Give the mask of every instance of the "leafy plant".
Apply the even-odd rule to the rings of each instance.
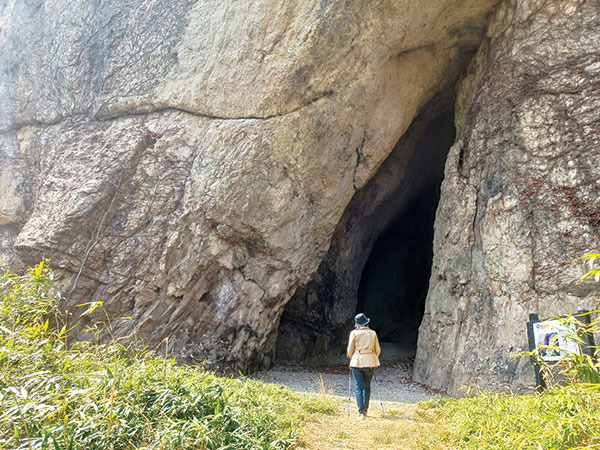
[[[42,263],[22,276],[7,272],[0,276],[0,448],[69,450],[80,449],[131,449],[135,448],[162,449],[286,449],[297,442],[297,427],[300,420],[308,414],[327,412],[327,407],[317,399],[308,399],[282,386],[269,385],[243,378],[236,379],[219,377],[198,367],[177,365],[173,359],[158,358],[149,351],[127,347],[119,343],[104,345],[83,342],[67,345],[67,330],[58,308],[59,298],[52,294],[52,272]]]
[[[600,282],[600,267],[595,267],[594,263],[598,260],[600,261],[600,253],[591,253],[579,257],[574,259],[573,261],[583,260],[587,262],[589,271],[580,277],[577,283],[581,283],[588,278],[593,277],[596,282]]]

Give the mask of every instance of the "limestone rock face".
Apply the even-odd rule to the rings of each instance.
[[[213,364],[247,370],[270,363],[281,310],[297,287],[306,283],[325,255],[335,229],[354,192],[369,180],[423,106],[438,93],[450,88],[478,45],[495,0],[381,1],[202,1],[186,0],[72,2],[8,0],[0,5],[0,257],[14,268],[49,256],[58,272],[68,307],[86,301],[102,300],[118,337],[135,331],[150,344],[167,340],[171,351]]]
[[[491,20],[487,36],[459,89],[456,112],[457,140],[447,159],[441,198],[435,225],[434,260],[424,319],[420,328],[415,378],[429,385],[455,392],[464,384],[493,388],[523,389],[533,384],[533,373],[524,359],[511,359],[512,355],[527,347],[526,326],[529,313],[537,313],[542,317],[570,313],[586,307],[594,309],[597,293],[590,293],[590,285],[575,285],[572,281],[581,275],[580,268],[566,264],[572,258],[600,248],[600,191],[598,161],[600,142],[599,110],[600,103],[600,8],[596,1],[550,1],[512,0],[503,3]]]

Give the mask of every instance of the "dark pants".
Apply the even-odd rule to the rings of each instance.
[[[370,385],[374,372],[374,368],[351,368],[355,383],[356,398],[359,414],[363,414],[366,413],[369,407],[370,393]]]

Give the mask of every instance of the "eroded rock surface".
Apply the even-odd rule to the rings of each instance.
[[[537,313],[542,317],[571,313],[585,307],[594,308],[592,284],[575,285],[573,281],[581,274],[580,268],[567,264],[570,259],[600,247],[600,191],[598,161],[600,145],[600,6],[597,1],[530,1],[512,0],[503,3],[492,19],[488,34],[459,90],[456,113],[458,138],[448,157],[435,229],[434,260],[424,319],[420,329],[415,378],[429,385],[455,392],[464,384],[497,389],[506,387],[521,390],[533,384],[533,373],[526,360],[511,358],[518,351],[527,349],[526,324],[529,313]]]
[[[369,180],[423,106],[438,93],[450,88],[479,43],[494,0],[396,1],[211,2],[187,0],[71,2],[9,0],[0,4],[0,159],[0,256],[14,267],[49,257],[59,272],[68,307],[84,301],[102,300],[118,337],[135,331],[150,344],[167,340],[172,351],[213,364],[246,369],[269,364],[282,308],[296,288],[308,281],[327,251],[332,234],[354,192]]]
[[[446,154],[454,139],[452,114],[448,112],[453,107],[454,95],[434,99],[400,139],[389,156],[366,186],[355,194],[340,220],[332,239],[328,252],[310,282],[298,290],[286,306],[281,319],[277,344],[277,358],[318,363],[325,358],[344,353],[348,334],[352,327],[357,309],[367,312],[381,339],[391,339],[396,327],[402,327],[402,335],[406,331],[396,316],[409,316],[398,303],[406,297],[406,301],[414,305],[423,304],[423,298],[419,300],[404,289],[395,290],[396,284],[406,287],[414,274],[407,274],[399,264],[386,264],[373,270],[381,273],[372,282],[378,286],[363,286],[363,296],[359,299],[359,286],[366,275],[365,268],[379,237],[394,221],[401,220],[405,223],[405,231],[393,230],[401,242],[391,250],[402,258],[431,258],[431,239],[434,217],[424,223],[421,217],[414,217],[414,204],[422,204],[426,208],[433,208],[434,215]],[[406,247],[417,243],[408,241],[415,238],[406,229],[412,227],[419,228],[419,236],[429,237],[429,243],[411,253]],[[432,202],[422,202],[427,195],[433,196]],[[392,291],[384,294],[376,292],[386,288]],[[422,286],[426,296],[427,286],[426,281]],[[378,299],[382,304],[372,305]],[[414,260],[408,264],[417,265]],[[427,269],[432,265],[429,260]]]

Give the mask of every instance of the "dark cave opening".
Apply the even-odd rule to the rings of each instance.
[[[412,195],[406,196],[404,201],[399,203],[395,214],[377,238],[363,269],[356,296],[356,313],[363,312],[371,319],[371,326],[378,334],[380,341],[395,343],[402,354],[413,358],[416,352],[419,327],[423,318],[433,258],[433,240],[435,216],[439,199],[445,161],[448,151],[455,139],[454,116],[453,111],[447,111],[430,119],[424,128],[416,144],[418,148],[407,169],[411,174]]]
[[[434,99],[400,139],[386,160],[366,186],[356,192],[339,223],[327,254],[310,282],[299,289],[285,307],[280,320],[276,344],[276,359],[280,361],[296,361],[316,365],[345,359],[345,346],[356,312],[364,312],[371,320],[371,327],[377,331],[382,342],[389,341],[405,357],[411,357],[415,354],[419,325],[422,320],[432,263],[434,222],[447,153],[455,139],[453,96],[449,94],[441,99]]]
[[[429,282],[433,253],[432,244],[435,213],[439,197],[439,188],[433,187],[422,193],[405,208],[381,234],[374,245],[363,272],[358,290],[356,312],[364,312],[371,320],[371,326],[378,334],[380,340],[401,344],[404,353],[415,354],[419,326],[422,320]]]

